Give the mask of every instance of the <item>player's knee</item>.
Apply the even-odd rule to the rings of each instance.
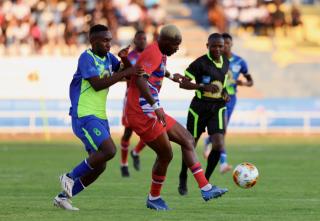
[[[215,142],[211,145],[213,145],[213,149],[219,151],[221,151],[223,149],[224,143],[222,140],[218,139],[219,140],[215,140]]]
[[[165,164],[169,164],[173,158],[173,152],[171,151],[168,151],[164,152],[160,154],[158,154],[158,160]]]
[[[102,152],[104,157],[105,161],[107,161],[113,158],[116,154],[116,148],[114,147],[110,148],[107,148],[109,149],[105,150]]]

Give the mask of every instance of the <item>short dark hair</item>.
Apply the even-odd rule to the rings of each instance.
[[[211,34],[210,34],[208,38],[208,42],[212,40],[221,39],[223,39],[222,35],[218,33],[213,33]]]
[[[228,39],[233,40],[231,35],[228,33],[223,33],[222,36],[224,39]]]
[[[91,34],[103,31],[107,31],[109,30],[107,26],[99,24],[97,24],[95,25],[90,28],[89,35],[91,35]]]
[[[140,34],[146,34],[145,31],[141,30],[138,30],[135,34],[134,38],[135,37],[136,37]]]

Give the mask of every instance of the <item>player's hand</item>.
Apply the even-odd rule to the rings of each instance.
[[[215,93],[219,92],[219,87],[217,85],[213,84],[205,84],[203,88],[204,91],[208,92]]]
[[[236,83],[237,85],[242,86],[244,85],[244,82],[240,80],[237,80]]]
[[[166,126],[165,112],[164,112],[163,108],[159,108],[155,110],[155,113],[159,122],[164,126]]]
[[[180,88],[186,88],[188,84],[189,86],[191,79],[188,78],[183,76],[180,80],[179,82],[180,84]]]
[[[221,94],[222,98],[225,102],[229,102],[231,98],[230,97],[226,90],[223,90]]]
[[[128,47],[122,49],[118,52],[118,56],[122,59],[127,57],[129,52],[130,45],[126,46]]]
[[[173,74],[173,79],[171,79],[175,82],[180,83],[181,82],[183,78],[186,78],[184,76],[178,73],[174,73],[176,74]]]

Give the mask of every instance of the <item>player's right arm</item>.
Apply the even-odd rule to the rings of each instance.
[[[120,81],[126,77],[128,77],[132,75],[135,75],[141,68],[137,67],[139,66],[133,66],[135,67],[130,67],[122,71],[116,72],[109,77],[107,76],[103,76],[105,77],[101,78],[98,76],[92,77],[87,79],[92,87],[93,87],[95,91],[103,90],[104,89],[108,88],[116,83]]]
[[[138,74],[138,76],[136,80],[136,84],[141,94],[152,107],[153,108],[159,122],[163,124],[165,127],[166,123],[165,118],[165,114],[163,110],[163,108],[161,108],[153,97],[148,84],[147,80],[148,78],[156,68],[160,65],[162,58],[161,54],[158,54],[151,49],[153,48],[148,48],[141,54],[136,64],[141,65],[142,69],[143,67],[144,73],[142,74]]]
[[[147,80],[147,75],[142,75],[144,76],[138,76],[136,82],[136,84],[141,94],[152,107],[154,110],[155,114],[156,114],[159,121],[161,123],[165,126],[166,125],[165,114],[162,107],[160,107],[154,99],[149,88]]]
[[[198,83],[197,82],[193,83],[192,80],[196,81],[196,78],[199,72],[201,72],[201,68],[199,64],[197,63],[197,59],[196,61],[192,62],[189,66],[185,71],[185,78],[182,78],[180,82],[180,88],[182,88],[188,90],[198,90],[205,91],[213,93],[215,93],[219,91],[219,89],[216,85],[212,84],[208,84]]]
[[[78,63],[78,69],[80,70],[82,78],[89,81],[90,84],[95,91],[99,91],[108,88],[119,81],[123,78],[129,76],[134,75],[137,73],[141,72],[141,68],[138,66],[131,67],[126,69],[125,70],[116,72],[110,75],[105,75],[102,77],[100,77],[100,71],[97,67],[95,63],[95,61],[93,57],[87,53],[83,53],[80,57]],[[119,61],[113,61],[111,67],[116,67],[116,69],[109,70],[109,72],[115,71],[119,69]]]

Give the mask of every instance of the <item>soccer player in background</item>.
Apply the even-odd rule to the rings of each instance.
[[[114,143],[111,137],[106,112],[106,100],[109,87],[118,82],[124,78],[140,72],[139,68],[131,67],[119,72],[120,63],[116,57],[109,52],[111,45],[112,36],[110,30],[105,25],[95,25],[90,28],[89,37],[90,43],[92,48],[85,51],[80,55],[76,72],[70,85],[69,93],[71,102],[71,106],[69,114],[72,118],[72,128],[74,133],[84,144],[88,157],[75,167],[69,172],[60,176],[60,183],[63,191],[54,198],[54,205],[67,210],[80,210],[72,205],[70,199],[78,194],[96,180],[106,167],[106,162],[110,160],[115,156],[116,148]],[[127,55],[127,51],[122,51],[121,54]]]
[[[224,52],[225,56],[229,59],[230,64],[229,65],[228,79],[226,88],[228,93],[230,97],[230,101],[226,105],[226,115],[225,115],[227,123],[228,124],[235,107],[237,100],[237,95],[236,97],[237,90],[237,86],[245,86],[249,87],[253,86],[253,80],[251,76],[248,71],[248,67],[246,61],[239,56],[233,53],[231,49],[233,44],[231,35],[227,33],[223,33],[222,36],[224,40]],[[220,159],[220,172],[225,173],[231,170],[232,166],[227,163],[227,157],[226,148],[224,147],[221,152]],[[210,155],[212,144],[211,146],[211,141],[210,137],[206,137],[205,140],[204,157],[208,159],[209,153]],[[239,80],[241,73],[247,81]]]
[[[195,153],[193,137],[186,129],[175,120],[165,113],[159,102],[159,93],[162,83],[163,77],[167,76],[177,83],[184,77],[179,74],[172,74],[165,70],[167,57],[173,54],[178,50],[182,40],[180,32],[176,26],[172,25],[166,25],[161,29],[158,40],[151,44],[143,51],[138,60],[137,64],[141,65],[145,73],[139,76],[131,76],[126,105],[125,110],[128,123],[134,132],[137,133],[144,142],[155,151],[157,157],[152,170],[152,179],[150,191],[146,202],[146,206],[151,209],[158,210],[169,210],[167,205],[160,195],[162,186],[165,180],[168,166],[173,156],[170,140],[182,146],[181,147],[183,160],[192,172],[196,180],[201,191],[202,196],[205,201],[219,197],[228,191],[211,185],[207,180]]]
[[[120,165],[121,173],[122,177],[129,177],[130,175],[128,167],[128,151],[130,143],[130,139],[132,135],[132,130],[128,125],[124,110],[123,109],[122,124],[125,128],[124,133],[121,139],[121,163],[120,161],[121,167]],[[146,33],[143,31],[137,31],[135,35],[133,40],[135,48],[128,54],[128,58],[131,64],[135,65],[140,55],[145,48],[147,43]],[[133,164],[135,169],[138,171],[140,170],[140,163],[139,154],[141,150],[145,147],[145,143],[140,139],[138,143],[133,150],[131,150],[130,154],[133,160]],[[124,109],[127,98],[127,90],[126,93],[124,100]],[[127,88],[129,84],[129,80],[127,80]]]
[[[224,115],[226,108],[226,102],[229,98],[226,87],[229,64],[228,58],[223,54],[224,40],[221,34],[213,33],[208,38],[207,46],[208,52],[191,63],[185,72],[185,77],[181,82],[179,87],[190,90],[195,90],[195,95],[191,102],[188,114],[187,125],[187,130],[192,134],[195,139],[196,144],[206,128],[211,139],[215,141],[212,145],[212,150],[208,158],[205,176],[208,180],[213,172],[219,160],[221,151],[224,146],[225,120]],[[187,165],[185,159],[182,163],[181,171],[179,177],[179,185],[178,190],[181,195],[187,195]],[[195,83],[192,82],[194,79]]]

